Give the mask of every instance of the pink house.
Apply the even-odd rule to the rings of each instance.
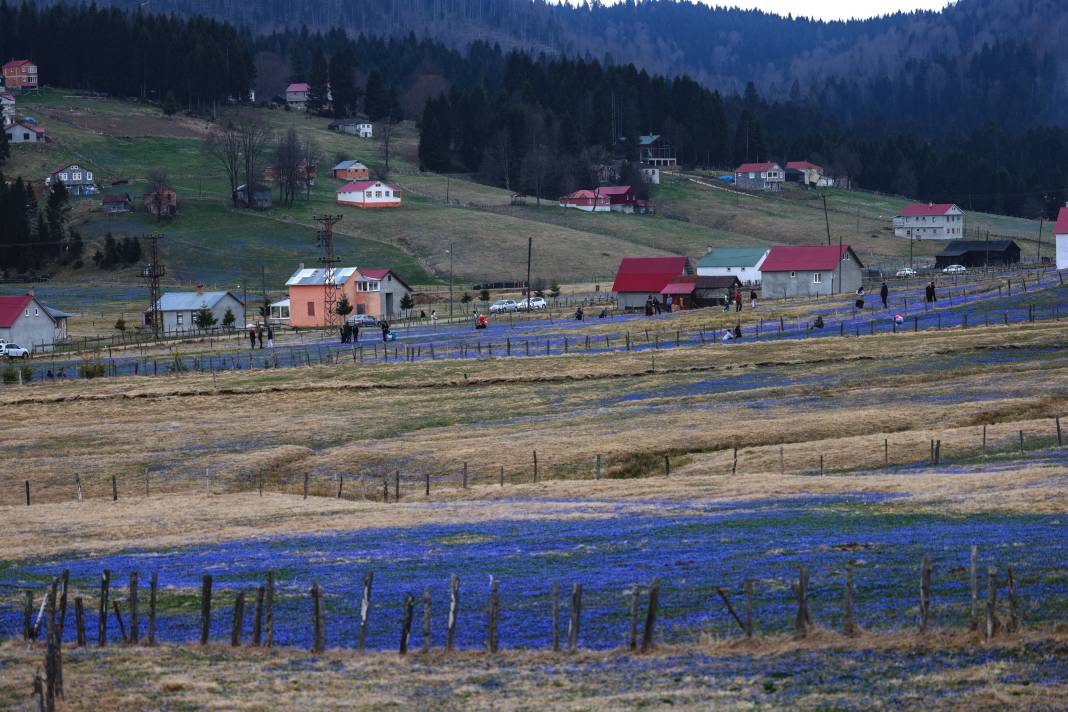
[[[340,267],[333,270],[333,282],[338,286],[338,299],[345,296],[353,308],[351,315],[367,315],[380,319],[392,319],[401,315],[400,304],[406,294],[410,294],[411,289],[402,279],[388,268],[370,268]],[[326,270],[322,268],[304,268],[302,264],[286,283],[289,295],[290,325],[299,328],[321,328],[327,325],[326,310]]]

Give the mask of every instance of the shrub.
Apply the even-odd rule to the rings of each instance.
[[[107,371],[106,364],[98,361],[94,362],[87,361],[79,366],[78,370],[79,374],[82,378],[89,379],[105,376]]]

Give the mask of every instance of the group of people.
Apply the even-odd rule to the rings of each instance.
[[[933,303],[937,301],[937,299],[935,283],[932,281],[926,285],[925,290],[925,301],[928,303]]]
[[[249,326],[249,331],[250,349],[255,349],[258,342],[260,349],[264,348],[264,338],[266,338],[268,348],[273,348],[273,327],[268,323],[265,328],[263,323],[256,325],[254,324]]]
[[[646,316],[658,315],[662,313],[662,306],[659,300],[655,300],[652,295],[648,295],[646,301],[644,310]]]
[[[742,309],[742,301],[743,297],[741,289],[737,289],[732,293],[729,289],[724,293],[724,311],[730,311],[732,304],[735,308],[735,310],[740,312]],[[750,289],[749,298],[750,307],[754,309],[758,306],[758,299],[755,290]]]
[[[345,322],[340,329],[340,339],[341,343],[351,343],[358,342],[359,338],[359,325]]]

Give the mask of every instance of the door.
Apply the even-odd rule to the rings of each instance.
[[[385,315],[393,316],[394,310],[394,297],[393,293],[387,292],[385,295]]]

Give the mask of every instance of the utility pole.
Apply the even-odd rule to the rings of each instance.
[[[449,316],[451,321],[453,314],[453,242],[450,241],[448,250],[447,251],[449,255]]]
[[[825,193],[821,195],[823,203],[825,218],[827,241],[828,247],[832,244],[831,240],[831,236],[829,224],[829,218],[827,204],[827,198]]]
[[[158,243],[164,236],[158,232],[142,236],[148,242],[148,263],[142,268],[142,277],[145,281],[149,289],[149,296],[150,300],[149,311],[150,324],[154,337],[159,338],[161,325],[160,304],[160,281],[165,272],[165,267],[159,261],[159,250]]]
[[[270,314],[267,305],[269,304],[267,294],[265,283],[265,267],[261,264],[261,283],[262,299],[263,303],[261,307],[261,315],[266,319]]]
[[[332,229],[334,225],[342,220],[343,215],[314,215],[314,220],[320,224],[321,228],[318,233],[318,241],[321,253],[320,261],[324,269],[324,328],[336,327],[338,322],[337,306],[339,289],[336,280],[336,265],[339,261],[334,252]]]
[[[913,252],[913,245],[915,239],[910,230],[910,236],[909,234],[910,242],[910,260],[909,265],[910,269],[914,269]]]
[[[1042,236],[1044,220],[1044,215],[1040,219],[1038,235],[1038,248],[1037,253],[1038,263],[1041,264],[1041,258]]]
[[[531,272],[532,250],[532,237],[528,237],[528,249],[527,274],[525,286],[527,309],[529,313],[531,310]]]

